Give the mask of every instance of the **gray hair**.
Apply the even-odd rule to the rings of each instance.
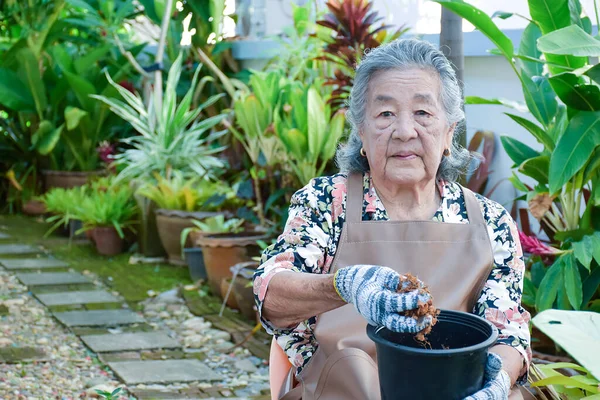
[[[454,70],[445,56],[431,44],[425,41],[414,39],[398,39],[374,49],[367,53],[356,69],[356,73],[348,104],[347,118],[351,126],[351,131],[347,143],[339,147],[336,157],[337,164],[342,172],[366,172],[370,169],[367,159],[359,154],[362,144],[359,133],[365,118],[368,86],[371,78],[376,72],[394,69],[405,69],[417,67],[438,73],[441,84],[441,99],[448,124],[457,124],[452,143],[450,156],[443,157],[437,173],[438,178],[450,181],[456,180],[461,174],[466,172],[474,157],[464,148],[457,143],[457,131],[463,129],[464,113],[462,107],[462,93]]]

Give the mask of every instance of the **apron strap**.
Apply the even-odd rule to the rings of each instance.
[[[468,219],[470,224],[481,224],[485,225],[482,211],[478,201],[472,191],[466,187],[460,186],[462,190],[464,195]]]
[[[346,220],[349,222],[362,222],[362,212],[364,197],[364,188],[363,184],[364,180],[363,174],[355,172],[348,174],[347,183],[346,210]]]

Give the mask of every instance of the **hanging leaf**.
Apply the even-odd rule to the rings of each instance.
[[[576,75],[572,73],[561,73],[550,78],[550,83],[558,96],[567,106],[578,110],[587,111],[595,111],[600,110],[600,88],[595,85],[590,85],[582,84],[580,78]]]
[[[507,136],[501,136],[501,142],[505,150],[511,159],[516,165],[520,165],[528,159],[540,156],[540,153],[531,148],[523,143],[511,137]]]
[[[576,25],[572,25],[561,29],[554,31],[543,36],[538,40],[538,47],[542,52],[547,53],[565,55],[572,55],[582,57],[596,57],[600,56],[600,41],[596,39],[587,33],[580,27]]]
[[[549,181],[551,195],[555,193],[581,169],[585,165],[591,154],[596,146],[600,145],[600,112],[587,112],[581,111],[571,120],[565,132],[559,140],[551,157]]]
[[[59,127],[55,129],[54,125],[49,121],[45,120],[40,123],[38,130],[32,135],[32,143],[35,147],[38,152],[42,155],[46,155],[50,154],[55,147],[59,140],[61,135],[64,124]]]
[[[47,100],[45,88],[45,84],[43,83],[38,61],[35,57],[33,53],[29,48],[21,49],[17,54],[17,59],[25,81],[34,100],[36,110],[41,120],[43,118],[47,105]]]
[[[35,110],[35,103],[30,91],[23,83],[15,73],[10,70],[4,68],[0,68],[0,104],[14,111],[31,111]]]
[[[64,113],[66,124],[67,130],[72,130],[78,127],[81,121],[84,117],[88,115],[88,113],[76,107],[67,106]]]
[[[574,358],[579,364],[587,369],[596,379],[600,379],[600,362],[598,356],[600,353],[600,313],[578,311],[548,310],[539,313],[532,320],[534,326],[548,336],[559,346]]]
[[[530,158],[524,161],[519,167],[519,171],[525,175],[534,178],[539,184],[546,185],[548,182],[548,174],[550,161],[550,157],[546,155],[541,155],[536,157]]]
[[[529,131],[536,139],[540,143],[545,146],[545,148],[551,151],[554,149],[555,144],[553,140],[543,129],[533,122],[525,118],[509,113],[504,114],[508,116],[514,121]]]
[[[537,41],[542,35],[542,34],[538,26],[531,21],[524,30],[522,34],[518,50],[518,54],[522,56],[529,57],[533,59],[540,60],[542,55],[537,46]],[[541,76],[543,73],[543,63],[539,62],[529,61],[521,59],[519,61],[522,66],[522,71],[530,77],[537,76]]]
[[[531,77],[525,74],[522,74],[521,78],[524,97],[527,105],[533,116],[545,127],[550,126],[559,109],[555,93],[546,77],[539,76]]]
[[[580,310],[583,296],[581,276],[576,262],[572,256],[566,256],[563,265],[564,287],[565,287],[569,302],[575,310]]]
[[[582,241],[575,242],[574,241],[572,245],[576,259],[589,271],[593,255],[592,253],[594,248],[593,247],[594,244],[591,236],[585,236]]]
[[[94,108],[96,104],[95,100],[89,96],[97,94],[92,83],[81,77],[75,74],[65,71],[64,70],[64,74],[72,90],[80,104],[83,109],[91,113],[93,113]]]
[[[501,105],[512,108],[518,111],[523,112],[527,112],[529,111],[525,104],[518,102],[506,99],[498,98],[492,99],[488,99],[477,96],[465,96],[465,104],[468,105]]]
[[[583,288],[583,296],[582,303],[585,307],[589,303],[594,296],[598,289],[600,285],[600,267],[596,267],[585,279],[582,286]]]
[[[562,266],[563,262],[562,257],[555,261],[553,265],[548,269],[538,289],[536,297],[536,307],[538,311],[542,311],[551,308],[555,301],[559,290],[563,283],[563,268]]]

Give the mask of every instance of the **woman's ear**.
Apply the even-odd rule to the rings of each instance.
[[[444,149],[450,149],[452,145],[453,139],[453,138],[457,124],[458,123],[452,123],[454,124],[450,125],[446,134],[445,141],[444,145],[445,143]]]

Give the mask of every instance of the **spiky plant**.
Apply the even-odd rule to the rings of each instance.
[[[385,17],[379,16],[377,12],[372,10],[373,3],[367,0],[329,0],[326,4],[329,11],[317,24],[333,30],[332,36],[327,39],[328,43],[319,59],[332,63],[336,68],[333,76],[327,79],[325,84],[333,86],[334,90],[328,102],[337,110],[344,107],[353,83],[355,66],[360,62],[361,57],[365,51],[397,38],[407,31],[407,28],[401,27],[395,31],[389,30],[390,26],[382,23]]]

